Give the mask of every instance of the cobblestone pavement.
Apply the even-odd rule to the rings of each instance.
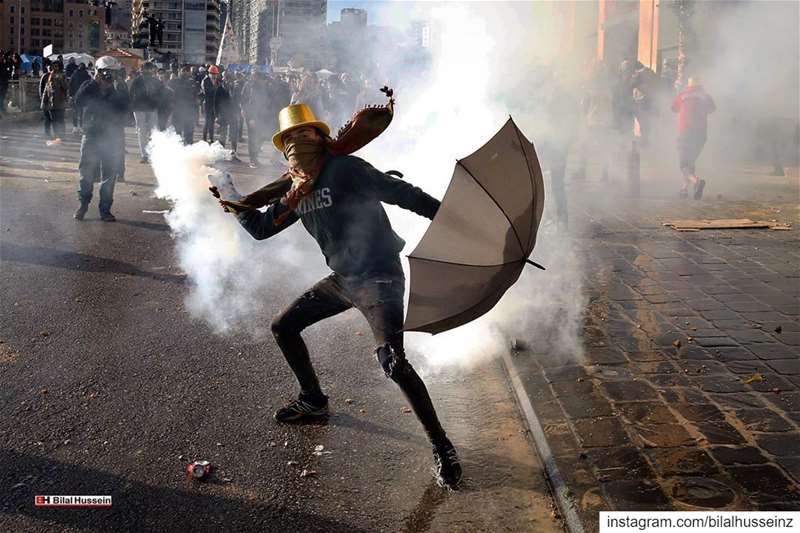
[[[797,223],[797,170],[791,178],[763,178],[769,185],[750,195],[711,195],[711,200],[680,202],[665,194],[652,194],[635,202],[623,198],[609,205],[597,204],[598,195],[571,206],[575,241],[585,262],[585,285],[590,301],[581,327],[585,358],[564,363],[535,347],[512,356],[568,488],[567,499],[573,503],[589,532],[597,529],[598,510],[800,510],[800,280],[800,237],[797,226],[790,231],[742,230],[680,232],[661,226],[669,218],[748,218]]]

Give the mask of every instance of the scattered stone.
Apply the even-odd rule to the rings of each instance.
[[[300,474],[301,479],[302,478],[311,477],[317,476],[317,472],[313,470],[304,469]]]
[[[288,446],[288,441],[285,441],[283,445],[284,448],[287,448]]]
[[[269,447],[276,447],[276,442],[272,441],[269,441],[268,444]]]
[[[16,484],[11,487],[11,490],[14,490],[23,488],[27,487],[27,484],[22,482]]]
[[[780,334],[782,331],[782,327],[783,326],[779,325],[775,327],[774,332]]]
[[[68,445],[72,442],[71,441],[70,439],[66,439],[63,443],[64,445]]]
[[[412,409],[406,406],[405,406],[401,408],[401,412],[407,414],[412,412]]]
[[[324,446],[322,445],[318,445],[314,447],[314,452],[321,452],[324,450]]]
[[[45,331],[42,331],[41,334],[42,337],[47,337],[49,336],[49,332]]]
[[[755,373],[745,379],[742,380],[744,384],[749,384],[755,382],[763,382],[764,380],[763,376],[759,373]]]
[[[361,409],[360,408],[359,413],[364,414],[366,413],[366,410],[365,409]]]
[[[350,405],[353,403],[353,400],[349,398],[347,398],[343,401],[347,404]]]
[[[673,487],[672,494],[673,498],[683,503],[697,507],[710,508],[720,508],[725,507],[731,503],[735,498],[735,493],[730,487],[712,479],[708,479],[697,477],[683,478],[676,482]]]
[[[777,387],[776,387],[772,389],[772,392],[776,394],[780,394],[781,390]]]
[[[295,460],[290,460],[287,462],[287,466],[295,466],[299,464],[299,462]]]
[[[676,340],[672,342],[672,345],[677,348],[680,348],[682,345],[681,341],[678,339],[676,339]]]
[[[224,445],[220,442],[217,442],[216,445],[217,447],[221,447]]]
[[[41,389],[41,394],[46,394],[48,393],[48,389],[44,388],[46,389]]]
[[[181,453],[178,457],[178,460],[182,460],[181,461],[185,460],[185,456],[182,454]]]

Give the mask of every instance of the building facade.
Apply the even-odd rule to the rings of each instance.
[[[105,8],[92,6],[87,3],[72,2],[60,0],[0,0],[0,48],[29,54],[42,55],[43,47],[53,44],[53,53],[83,52],[93,54],[101,53],[105,48]]]
[[[320,68],[324,65],[326,58],[325,40],[327,16],[327,0],[231,0],[229,13],[237,39],[237,46],[241,53],[243,62],[255,64],[270,64],[276,66],[291,65],[297,67]]]
[[[220,17],[220,0],[133,0],[131,30],[134,47],[149,48],[149,58],[159,60],[174,59],[181,63],[202,64],[214,62],[219,48],[221,34]],[[148,22],[148,15],[163,23],[163,41],[150,47],[150,26]]]

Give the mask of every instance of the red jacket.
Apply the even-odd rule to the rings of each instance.
[[[673,112],[679,113],[678,128],[678,134],[681,135],[689,134],[706,136],[707,128],[707,115],[715,110],[715,105],[713,99],[707,94],[703,90],[701,86],[692,86],[685,89],[679,93],[673,102],[671,108]]]

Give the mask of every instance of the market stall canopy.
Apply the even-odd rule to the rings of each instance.
[[[74,58],[76,64],[80,64],[82,63],[86,65],[92,64],[96,61],[94,57],[87,53],[66,53],[62,55],[65,65],[69,59]],[[47,57],[49,60],[54,61],[58,59],[59,54],[53,54]]]

